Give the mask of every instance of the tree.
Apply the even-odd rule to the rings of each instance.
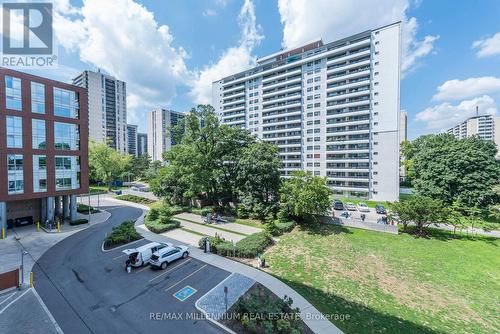
[[[279,170],[282,163],[278,155],[278,150],[276,146],[266,142],[257,142],[242,150],[241,155],[235,158],[235,165],[237,166],[236,185],[240,202],[246,212],[253,214],[256,218],[263,219],[274,210],[279,199],[279,190],[281,182]]]
[[[145,179],[146,177],[151,164],[151,160],[149,156],[146,154],[144,154],[137,157],[133,156],[132,159],[130,166],[130,172],[132,177],[136,180]]]
[[[449,205],[455,200],[465,206],[482,206],[494,203],[497,197],[493,189],[500,179],[500,169],[495,157],[497,150],[494,143],[475,137],[460,140],[448,134],[422,136],[409,144],[403,145],[402,152],[407,162],[408,174],[412,180],[415,192],[420,195],[438,199]]]
[[[295,171],[290,179],[284,181],[280,190],[281,207],[284,212],[299,222],[303,222],[308,223],[316,221],[316,216],[326,214],[331,207],[331,203],[330,196],[331,192],[326,183],[326,178],[313,176],[311,172],[301,171]]]
[[[412,222],[415,224],[417,235],[425,235],[424,229],[431,224],[441,223],[445,222],[446,213],[442,201],[433,199],[429,197],[417,195],[415,195],[404,201],[392,203],[391,207],[393,212],[391,217],[403,225],[405,230],[408,224]]]
[[[130,166],[131,156],[126,154],[122,154],[111,148],[107,144],[91,142],[89,149],[89,165],[95,176],[105,182],[108,186],[108,190],[111,190],[112,182],[116,179],[121,177],[127,170]]]

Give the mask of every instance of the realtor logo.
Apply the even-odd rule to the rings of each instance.
[[[2,36],[2,66],[9,67],[20,67],[24,68],[43,67],[55,67],[55,61],[57,58],[55,54],[53,27],[53,7],[52,3],[2,3],[2,10],[3,27]]]

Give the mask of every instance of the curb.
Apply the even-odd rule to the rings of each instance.
[[[144,240],[144,237],[142,237],[142,238],[125,244],[115,247],[111,249],[106,250],[104,249],[104,245],[105,241],[104,240],[102,244],[101,247],[102,252],[106,253],[112,251],[119,249],[126,246],[131,245],[140,241]]]
[[[221,323],[212,318],[204,309],[199,306],[198,302],[203,298],[209,294],[219,286],[222,284],[232,276],[236,274],[235,273],[231,273],[230,275],[220,282],[197,300],[195,304],[196,309],[201,312],[204,316],[205,320],[206,319],[220,328],[231,334],[238,334]]]

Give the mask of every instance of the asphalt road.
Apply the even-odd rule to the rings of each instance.
[[[201,318],[194,305],[195,301],[230,274],[227,272],[190,257],[170,264],[166,270],[154,270],[146,266],[127,273],[124,268],[125,259],[121,250],[130,246],[104,253],[100,250],[105,234],[125,220],[134,219],[140,216],[141,210],[129,207],[117,206],[104,208],[113,214],[107,222],[90,227],[63,240],[48,250],[37,262],[33,269],[35,288],[61,328],[66,333],[150,333],[154,332],[173,333],[222,333],[222,331],[208,321]],[[183,302],[173,295],[187,285],[197,291]],[[142,240],[133,246],[144,244],[147,240]]]

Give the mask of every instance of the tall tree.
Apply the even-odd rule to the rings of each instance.
[[[123,176],[124,173],[130,168],[131,156],[126,154],[122,154],[111,148],[107,144],[91,142],[89,149],[89,165],[95,176],[105,182],[108,186],[108,190],[111,190],[113,181]]]
[[[280,197],[282,209],[287,214],[298,221],[307,223],[316,221],[316,216],[326,214],[331,207],[331,203],[330,196],[331,192],[326,183],[326,178],[313,176],[311,172],[301,171],[293,172],[292,178],[284,181],[280,191]]]
[[[496,197],[493,187],[500,181],[500,169],[495,157],[497,149],[494,143],[474,137],[460,140],[451,135],[445,134],[439,135],[429,135],[421,137],[403,147],[402,151],[408,162],[409,173],[416,192],[421,195],[441,200],[447,204],[451,204],[455,200],[464,205],[471,206],[486,205],[495,201]]]
[[[279,169],[282,163],[278,155],[278,150],[276,146],[266,142],[257,142],[249,146],[242,151],[240,156],[235,159],[237,167],[237,175],[236,177],[239,201],[246,211],[261,219],[265,218],[272,210],[277,209],[276,205],[279,199],[279,189],[281,183]]]

